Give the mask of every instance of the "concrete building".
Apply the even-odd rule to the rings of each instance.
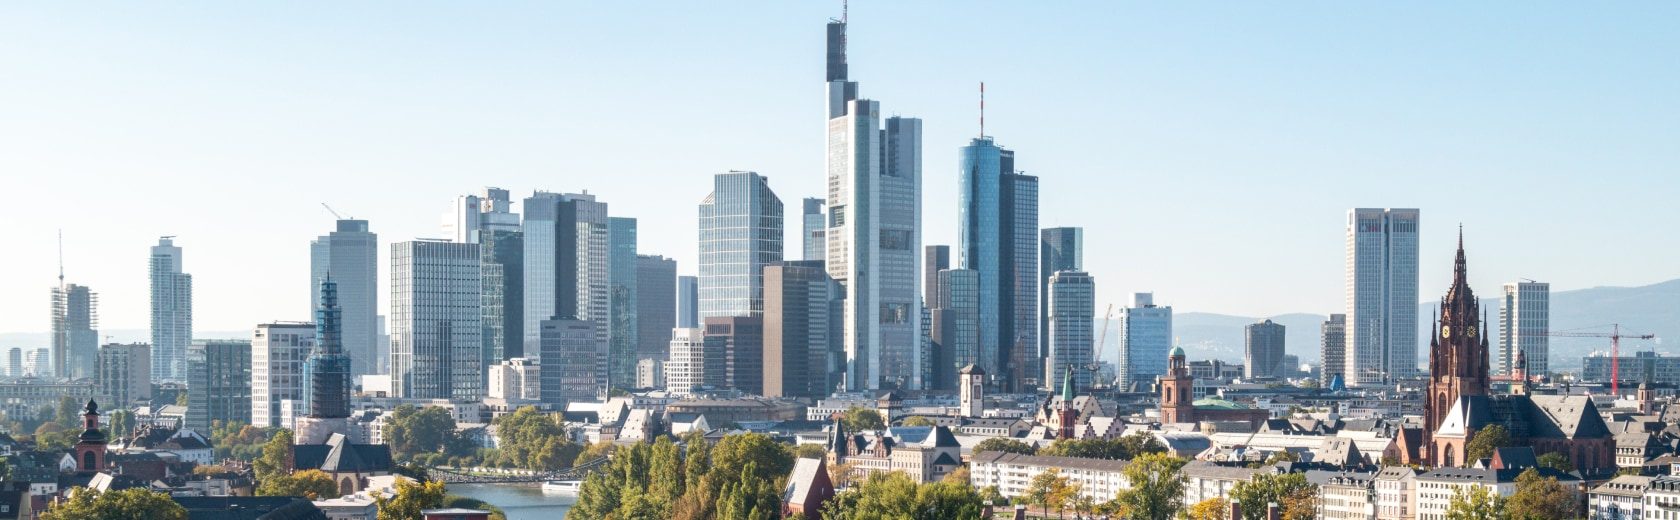
[[[654,360],[659,364],[668,359],[668,352],[671,330],[676,327],[677,289],[676,261],[660,256],[638,255],[636,272],[637,344],[637,360]]]
[[[1419,211],[1415,209],[1356,208],[1348,211],[1346,228],[1347,332],[1344,378],[1348,386],[1380,386],[1395,378],[1409,377],[1418,372],[1418,265]]]
[[[608,205],[590,194],[565,194],[538,192],[525,199],[522,209],[525,213],[522,229],[524,233],[525,287],[525,352],[540,352],[542,322],[551,319],[572,319],[592,321],[603,325],[597,328],[596,371],[597,386],[606,387],[608,383],[607,357],[610,341],[611,294],[610,273],[611,247]],[[546,367],[548,360],[538,359]]]
[[[1669,511],[1650,511],[1653,515],[1647,516],[1646,497],[1657,477],[1634,475],[1621,475],[1591,489],[1587,494],[1587,518],[1597,520],[1641,520],[1650,518],[1654,520]],[[1675,502],[1667,501],[1665,509],[1672,508]],[[1653,499],[1651,506],[1658,506]]]
[[[665,385],[665,374],[664,370],[666,362],[659,359],[644,358],[638,361],[636,387],[640,389],[663,389]]]
[[[216,423],[252,422],[253,346],[251,340],[195,340],[188,348],[188,403],[185,427],[200,432],[210,432]]]
[[[536,402],[541,400],[541,367],[531,358],[513,358],[489,367],[487,378],[488,382],[487,397],[494,399],[503,399],[509,401],[519,401]]]
[[[596,376],[596,368],[599,364],[596,360],[599,322],[587,320],[563,319],[550,319],[542,321],[540,334],[541,398],[544,403],[559,405],[574,402],[588,402],[604,396],[607,389],[599,385]]]
[[[1639,351],[1631,355],[1625,355],[1615,359],[1606,352],[1599,351],[1584,357],[1582,363],[1581,381],[1589,383],[1607,383],[1611,381],[1614,366],[1619,365],[1619,376],[1624,388],[1631,386],[1626,383],[1637,381],[1663,385],[1680,385],[1680,356],[1660,354],[1654,351]],[[1529,360],[1530,367],[1534,361]]]
[[[1049,284],[1051,276],[1060,271],[1085,271],[1083,265],[1083,227],[1054,227],[1043,229],[1040,233],[1039,274],[1039,349],[1040,359],[1049,359],[1052,341],[1049,335]],[[1052,384],[1048,388],[1058,388]]]
[[[151,316],[152,380],[160,382],[185,380],[185,351],[192,338],[192,275],[183,272],[182,249],[173,244],[172,237],[162,237],[157,245],[152,247],[149,261]]]
[[[1499,344],[1493,361],[1495,374],[1510,375],[1515,366],[1516,352],[1523,352],[1527,366],[1527,374],[1532,375],[1549,375],[1549,283],[1527,281],[1506,283],[1503,287],[1499,318]]]
[[[1268,319],[1261,322],[1245,326],[1245,376],[1251,378],[1264,378],[1281,377],[1280,371],[1293,372],[1295,367],[1282,367],[1282,362],[1285,351],[1285,327]]]
[[[726,384],[724,353],[710,348],[716,344],[708,344],[703,330],[698,328],[680,328],[673,330],[670,348],[671,358],[666,367],[666,390],[674,394],[690,394],[709,389],[722,389]]]
[[[698,278],[694,276],[678,276],[676,290],[676,318],[677,328],[699,328],[700,324],[698,308],[699,302]]]
[[[5,376],[15,378],[24,377],[25,373],[24,362],[24,353],[22,348],[17,347],[13,347],[7,350],[8,356],[5,371]]]
[[[31,350],[26,352],[24,358],[24,370],[25,376],[42,377],[49,377],[54,375],[52,371],[50,350],[45,348],[40,348]]]
[[[1075,392],[1083,392],[1091,388],[1093,373],[1090,367],[1094,366],[1093,349],[1095,339],[1094,326],[1095,291],[1093,277],[1082,271],[1058,271],[1051,276],[1047,287],[1050,294],[1048,315],[1051,346],[1045,367],[1044,379],[1054,388],[1061,388],[1068,366],[1073,368]]]
[[[112,409],[122,409],[138,403],[149,403],[151,396],[151,350],[149,345],[142,343],[131,344],[107,344],[99,349],[97,363],[97,378],[100,395],[109,396]]]
[[[1345,382],[1346,357],[1347,323],[1345,314],[1331,314],[1321,326],[1321,384],[1328,389],[1337,377],[1343,377]]]
[[[1156,306],[1152,293],[1135,293],[1130,306],[1120,310],[1117,330],[1119,343],[1118,387],[1124,391],[1134,385],[1146,386],[1157,377],[1167,373],[1168,352],[1172,345],[1172,306]]]
[[[839,383],[841,353],[839,340],[840,304],[838,286],[827,274],[821,261],[803,261],[774,264],[765,268],[765,296],[763,382],[763,395],[770,397],[795,397],[818,398],[829,395]]]
[[[958,220],[959,224],[958,267],[977,270],[980,280],[980,344],[983,367],[1012,391],[1035,390],[1044,379],[1043,354],[1039,341],[1040,287],[1046,280],[1041,277],[1038,257],[1041,247],[1037,222],[1038,212],[1037,177],[1016,171],[1014,151],[998,147],[989,136],[975,138],[959,151]]]
[[[391,254],[392,276],[391,356],[393,393],[400,398],[474,400],[482,398],[483,378],[482,284],[479,246],[475,244],[434,241],[407,241],[393,244]]]
[[[1374,492],[1377,518],[1404,520],[1414,520],[1416,516],[1416,477],[1423,471],[1405,466],[1386,466],[1378,470],[1372,482],[1372,488]]]
[[[318,288],[320,281],[330,275],[337,282],[339,303],[343,313],[342,332],[343,349],[350,356],[352,376],[387,373],[389,352],[387,344],[378,341],[379,330],[382,324],[378,314],[377,286],[378,236],[371,231],[367,220],[341,219],[336,221],[335,230],[312,241],[310,245],[311,269],[308,290],[310,297],[309,313],[320,307]]]
[[[768,186],[768,179],[754,172],[733,171],[714,175],[713,191],[699,204],[699,315],[701,319],[735,316],[763,316],[763,267],[783,260],[783,203]]]
[[[314,324],[307,322],[277,322],[257,325],[251,341],[251,424],[260,427],[275,427],[294,428],[292,421],[282,413],[287,401],[301,403],[304,395],[303,365],[315,342]]]
[[[60,377],[73,378],[92,378],[96,376],[96,361],[99,345],[97,305],[99,296],[86,286],[71,284],[53,288],[52,294],[52,352],[53,374]]]
[[[806,198],[802,200],[803,205],[802,222],[803,226],[802,233],[803,261],[824,261],[826,257],[826,216],[823,206],[825,201],[821,198]]]
[[[1024,498],[1029,492],[1033,479],[1044,472],[1053,471],[1070,482],[1079,484],[1079,495],[1097,504],[1109,501],[1131,486],[1123,471],[1130,461],[1071,457],[1025,455],[1005,452],[976,452],[970,464],[970,483],[976,490],[994,486],[1002,496],[1013,499]]]
[[[931,302],[930,338],[933,344],[932,353],[934,357],[932,380],[935,389],[951,389],[956,382],[959,372],[963,367],[982,364],[979,335],[980,292],[978,271],[970,269],[942,269],[936,273],[936,294]],[[996,381],[987,380],[983,383],[998,385]]]
[[[763,395],[765,371],[765,340],[764,319],[760,317],[731,316],[703,318],[705,350],[709,352],[721,352],[724,360],[724,386],[749,395]]]

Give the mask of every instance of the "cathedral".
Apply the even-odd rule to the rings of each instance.
[[[1436,467],[1469,467],[1477,461],[1467,459],[1465,449],[1476,434],[1488,425],[1499,424],[1510,432],[1514,446],[1532,446],[1536,454],[1563,452],[1584,475],[1615,471],[1614,437],[1588,396],[1529,395],[1525,381],[1519,381],[1512,395],[1493,395],[1490,391],[1489,356],[1487,330],[1477,301],[1467,282],[1467,267],[1461,231],[1455,261],[1453,282],[1441,304],[1431,339],[1424,425],[1420,438],[1415,459],[1402,462],[1417,462]],[[1527,367],[1519,365],[1516,369],[1523,372]]]

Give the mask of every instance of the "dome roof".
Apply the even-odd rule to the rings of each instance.
[[[1169,357],[1181,357],[1185,356],[1185,352],[1181,346],[1175,345],[1169,352]]]

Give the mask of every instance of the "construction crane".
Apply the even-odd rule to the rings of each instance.
[[[1612,331],[1607,333],[1599,332],[1551,331],[1540,334],[1525,334],[1523,335],[1558,337],[1595,338],[1609,338],[1611,342],[1611,384],[1613,393],[1619,396],[1619,341],[1624,338],[1644,340],[1652,340],[1657,338],[1652,334],[1623,334],[1620,330],[1620,324],[1611,324]]]
[[[1105,311],[1103,327],[1101,335],[1099,336],[1093,349],[1092,361],[1085,367],[1092,373],[1092,391],[1105,387],[1100,380],[1101,357],[1106,341],[1106,337],[1112,317],[1113,311],[1113,304],[1109,303]]]
[[[341,215],[332,208],[326,203],[322,201],[321,205],[338,220],[346,220],[346,217]],[[353,219],[353,215],[351,218]]]

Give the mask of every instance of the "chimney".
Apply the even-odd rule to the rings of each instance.
[[[1266,511],[1268,520],[1281,520],[1281,510],[1276,502],[1268,502]]]
[[[1229,513],[1228,520],[1243,520],[1241,504],[1235,500],[1231,500],[1229,503]]]
[[[993,517],[995,513],[994,510],[994,503],[990,500],[985,500],[983,503],[983,507],[981,517],[989,519]]]
[[[1026,520],[1026,505],[1022,504],[1015,505],[1013,520]]]

